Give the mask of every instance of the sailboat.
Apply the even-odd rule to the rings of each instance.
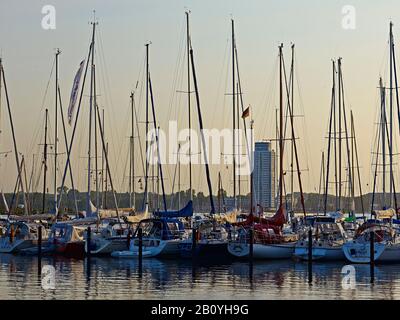
[[[332,78],[333,80],[331,98],[331,107],[329,123],[329,131],[327,159],[327,163],[324,202],[324,217],[314,217],[312,222],[309,218],[309,225],[304,229],[296,246],[294,256],[302,260],[308,260],[308,245],[308,229],[312,227],[313,235],[312,260],[345,260],[342,248],[343,244],[347,241],[348,237],[342,225],[343,220],[342,205],[343,201],[342,196],[342,132],[344,126],[347,159],[349,188],[352,199],[354,199],[353,168],[351,161],[345,103],[344,94],[342,70],[342,60],[340,57],[337,62],[338,68],[337,71],[335,61],[332,62]],[[327,212],[327,203],[329,180],[329,168],[331,152],[332,123],[334,127],[333,129],[335,148],[335,176],[336,204],[337,212]],[[338,164],[336,167],[336,153],[338,148]],[[338,91],[336,88],[336,73],[338,77]],[[336,145],[336,134],[338,134],[338,147]],[[338,93],[338,100],[335,99]],[[354,207],[354,201],[351,206]],[[339,181],[336,180],[337,176]]]
[[[280,124],[279,128],[280,132],[279,139],[280,156],[279,177],[279,204],[278,209],[273,217],[269,218],[256,217],[253,213],[253,194],[251,191],[251,203],[250,214],[246,220],[242,222],[234,224],[236,231],[234,237],[228,244],[228,252],[234,256],[241,258],[248,257],[250,253],[250,246],[249,229],[253,230],[254,234],[253,255],[254,259],[290,259],[293,254],[297,238],[295,234],[291,233],[287,234],[283,232],[283,228],[287,220],[286,210],[283,201],[283,184],[284,174],[283,170],[284,144],[283,120],[284,116],[283,111],[283,55],[282,56],[283,45],[279,45],[280,76]],[[253,189],[253,172],[251,175],[251,189]]]
[[[193,214],[193,204],[190,200],[185,207],[176,211],[167,210],[162,167],[160,160],[157,122],[156,117],[153,91],[149,68],[149,44],[146,44],[146,132],[148,132],[149,116],[148,107],[149,109],[149,102],[151,102],[154,129],[156,133],[155,138],[156,146],[158,154],[158,170],[162,188],[163,210],[155,209],[152,218],[147,218],[141,215],[144,219],[140,220],[136,228],[128,250],[116,251],[112,252],[111,256],[117,258],[129,258],[136,257],[139,252],[139,230],[143,231],[142,237],[143,253],[143,257],[156,257],[165,256],[169,257],[179,255],[179,244],[188,237],[181,218],[190,218]],[[145,181],[145,193],[144,197],[145,205],[145,215],[148,215],[148,170],[149,164],[146,160]],[[131,220],[137,222],[137,216],[127,217],[127,221]],[[149,151],[148,146],[148,142],[146,139],[146,156]]]
[[[393,34],[393,23],[390,22],[389,38],[390,84],[389,88],[384,87],[381,77],[379,81],[380,98],[380,119],[378,128],[377,143],[377,149],[375,162],[372,204],[371,205],[371,215],[376,218],[368,220],[356,231],[354,239],[346,243],[343,247],[343,251],[346,257],[350,262],[357,263],[369,263],[371,254],[370,250],[371,240],[373,236],[374,246],[374,260],[378,262],[400,262],[400,244],[398,233],[394,227],[393,218],[398,214],[397,209],[398,208],[394,170],[393,169],[393,129],[394,125],[393,108],[394,110],[393,87],[395,92],[397,106],[399,106],[399,99],[395,53]],[[383,167],[381,176],[382,180],[382,195],[381,210],[376,210],[375,208],[379,155],[381,155],[381,164]],[[386,179],[387,153],[386,148],[388,148],[390,173],[389,178],[390,191],[389,192],[389,204],[386,195]],[[386,90],[389,89],[389,103],[386,100]],[[389,120],[387,116],[387,104],[389,105]]]

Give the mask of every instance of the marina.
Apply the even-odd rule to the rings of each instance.
[[[213,18],[213,27],[208,26],[203,6],[192,5],[198,10],[164,7],[172,15],[155,18],[157,28],[165,25],[162,35],[144,17],[153,17],[149,5],[137,1],[120,3],[125,10],[98,2],[102,12],[91,10],[88,25],[78,16],[59,32],[51,23],[56,17],[56,4],[43,7],[42,31],[54,37],[40,39],[46,44],[37,55],[40,70],[20,66],[8,50],[13,50],[12,40],[0,32],[0,49],[5,44],[7,54],[0,53],[0,300],[287,300],[353,300],[400,299],[400,221],[398,143],[400,136],[400,101],[396,43],[399,32],[395,17],[379,21],[372,48],[364,50],[369,60],[362,65],[348,49],[359,50],[359,46],[340,38],[335,43],[319,38],[316,50],[308,45],[308,34],[294,28],[269,32],[267,42],[245,24],[239,10],[228,19]],[[347,31],[354,7],[345,6],[342,29]],[[382,59],[370,53],[372,49],[384,51]],[[261,76],[266,78],[263,89],[258,88]],[[127,10],[138,7],[146,14]],[[288,39],[287,33],[293,34],[296,42]],[[286,8],[274,3],[277,11]],[[223,24],[225,38],[219,34]],[[161,303],[156,313],[163,313]]]

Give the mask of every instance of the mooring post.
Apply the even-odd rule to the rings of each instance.
[[[143,244],[143,235],[142,228],[138,228],[138,250],[139,268],[139,273],[140,277],[142,273],[142,268]]]
[[[90,258],[91,250],[91,227],[89,227],[87,228],[87,232],[86,247],[87,245],[86,249],[87,257]]]
[[[38,274],[41,275],[41,267],[42,249],[42,226],[39,226],[38,229]]]
[[[374,255],[375,251],[374,246],[374,231],[370,232],[370,282],[373,283],[374,283]]]
[[[250,228],[249,233],[249,262],[252,263],[253,263],[253,253],[254,249],[253,251],[254,243],[254,233],[252,228]]]
[[[251,284],[252,284],[253,278],[253,260],[254,242],[254,231],[251,227],[249,230],[249,279]]]
[[[131,237],[131,229],[128,230],[127,239],[127,246],[128,250],[130,249]]]
[[[195,259],[196,255],[197,239],[197,230],[198,229],[192,228],[192,259]]]
[[[312,260],[313,242],[312,232],[312,228],[310,225],[310,228],[308,232],[308,279],[309,283],[312,283]]]

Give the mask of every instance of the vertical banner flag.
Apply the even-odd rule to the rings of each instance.
[[[76,99],[77,101],[79,87],[82,73],[85,62],[85,60],[83,60],[80,64],[79,69],[75,76],[73,85],[70,98],[70,101],[68,109],[68,122],[70,126],[71,124],[74,110],[76,103]]]

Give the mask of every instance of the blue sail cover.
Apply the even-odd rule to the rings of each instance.
[[[177,211],[158,211],[154,212],[154,214],[156,217],[163,218],[179,218],[192,217],[193,215],[193,202],[191,201],[189,201],[187,205],[183,208]]]

